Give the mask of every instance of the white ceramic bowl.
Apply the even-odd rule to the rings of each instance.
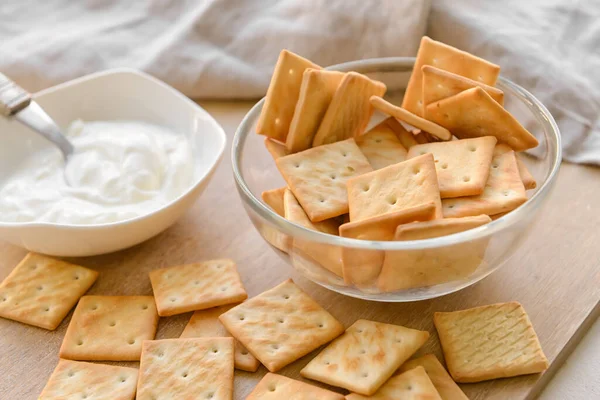
[[[89,75],[42,91],[34,95],[35,100],[52,116],[61,128],[66,129],[70,122],[78,118],[88,121],[99,120],[137,120],[160,125],[187,136],[191,144],[194,158],[195,178],[193,185],[175,200],[159,209],[148,214],[120,222],[90,225],[77,225],[29,222],[23,223],[0,223],[0,239],[36,252],[58,256],[88,256],[111,252],[135,245],[156,235],[174,223],[193,203],[206,187],[222,157],[226,142],[226,136],[221,126],[203,109],[176,90],[149,75],[130,69],[114,69]],[[0,120],[0,185],[8,178],[20,160],[41,149],[51,146],[46,140],[14,121]]]

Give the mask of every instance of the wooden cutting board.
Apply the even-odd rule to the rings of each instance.
[[[432,319],[433,312],[455,310],[492,303],[516,300],[522,303],[529,314],[552,366],[545,374],[506,379],[461,386],[470,399],[530,399],[535,397],[557,369],[600,312],[600,169],[563,164],[554,192],[539,217],[527,242],[503,268],[472,287],[444,297],[422,302],[398,304],[369,302],[350,298],[331,292],[301,277],[268,246],[254,229],[244,211],[234,187],[228,151],[208,189],[194,206],[177,224],[158,236],[136,247],[108,255],[73,260],[83,265],[100,271],[100,277],[88,294],[125,295],[148,295],[152,293],[147,272],[157,268],[220,257],[230,257],[237,260],[242,278],[251,297],[291,276],[309,294],[347,326],[360,318],[398,324],[431,332],[432,336],[420,353],[433,352],[441,359],[441,353]],[[56,330],[51,332],[0,318],[0,400],[32,400],[37,398],[58,360],[58,351],[71,315]],[[248,103],[213,103],[202,104],[224,127],[231,141],[235,129],[252,104]],[[25,250],[0,242],[0,279],[4,279],[25,254]],[[160,320],[157,338],[177,338],[190,317],[190,313]],[[235,399],[244,399],[266,371],[262,366],[256,374],[236,371]],[[282,374],[299,379],[299,371],[316,353],[316,351],[282,370]],[[138,363],[119,363],[136,367]]]

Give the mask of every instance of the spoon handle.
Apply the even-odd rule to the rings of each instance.
[[[17,84],[1,73],[0,74],[0,115],[7,117],[13,115],[29,105],[31,101],[31,95]]]

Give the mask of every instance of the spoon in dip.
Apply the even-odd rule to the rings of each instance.
[[[74,150],[72,143],[65,137],[58,126],[38,104],[32,99],[30,94],[7,77],[0,72],[0,115],[9,118],[14,118],[38,133],[50,141],[58,147],[62,154],[65,161],[71,156]]]

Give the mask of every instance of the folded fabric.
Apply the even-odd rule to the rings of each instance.
[[[537,97],[549,110],[556,120],[562,134],[564,159],[573,162],[600,165],[600,3],[596,0],[531,0],[484,1],[476,0],[437,0],[433,2],[428,27],[428,34],[433,38],[473,53],[501,65],[501,74],[521,85]]]
[[[420,38],[425,32],[430,0],[384,0],[376,2],[357,0],[151,0],[144,1],[92,0],[20,0],[0,2],[0,70],[30,91],[36,91],[76,77],[107,68],[127,66],[143,70],[163,80],[192,98],[257,98],[265,94],[275,62],[281,49],[286,48],[306,57],[323,66],[362,58],[415,55]]]

